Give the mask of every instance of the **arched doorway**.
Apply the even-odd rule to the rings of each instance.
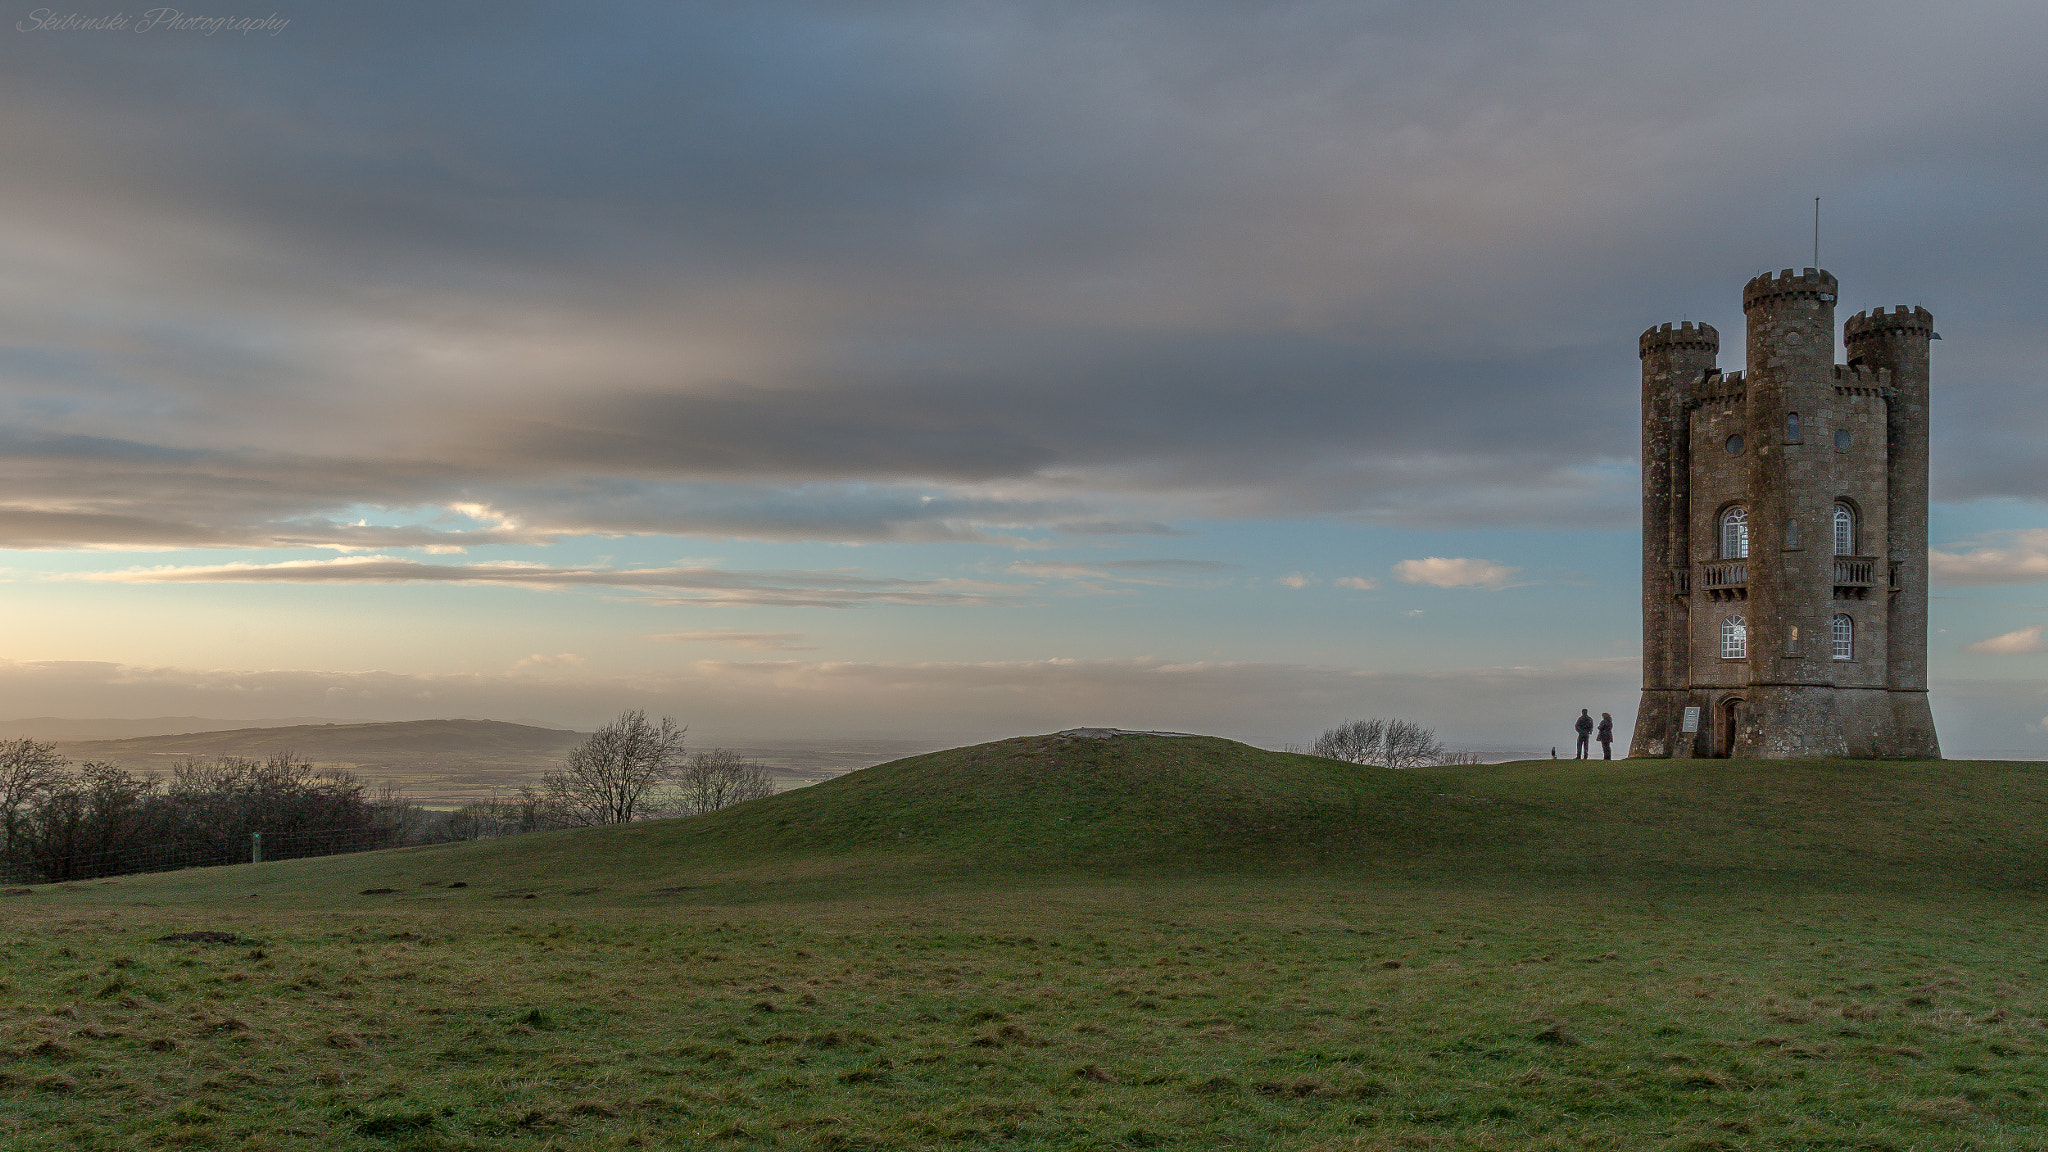
[[[1723,758],[1732,757],[1735,746],[1737,730],[1741,715],[1742,697],[1730,696],[1722,700],[1717,710],[1717,722],[1715,736],[1715,756]]]

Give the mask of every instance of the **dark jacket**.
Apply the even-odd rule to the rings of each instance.
[[[1575,730],[1582,735],[1591,733],[1594,728],[1594,722],[1588,714],[1582,714],[1575,723]]]
[[[1598,726],[1597,741],[1604,743],[1611,743],[1613,738],[1613,722],[1609,719],[1603,719]]]

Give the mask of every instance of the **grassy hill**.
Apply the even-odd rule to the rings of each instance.
[[[2029,1151],[2048,1146],[2048,977],[2040,951],[2048,765],[1930,762],[1539,762],[1394,773],[1201,738],[1039,736],[911,757],[701,818],[0,892],[0,1148],[526,1149],[585,1148],[1114,1150],[1163,1147],[1380,1152],[1743,1152],[1753,1149]]]
[[[1656,884],[1663,887],[1802,886],[1937,890],[1964,884],[1991,890],[2048,890],[2048,764],[2023,763],[1820,761],[1540,761],[1395,772],[1201,737],[1068,738],[1049,734],[906,758],[708,816],[376,854],[130,881],[163,896],[206,900],[225,884],[344,902],[361,887],[415,888],[426,880],[467,879],[475,900],[506,891],[560,893],[601,888],[613,899],[666,899],[681,887],[820,877],[823,884],[1005,876],[1059,871],[1178,874],[1307,869],[1364,870],[1399,878]]]

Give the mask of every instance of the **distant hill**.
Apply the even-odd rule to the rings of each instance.
[[[73,761],[106,760],[133,768],[162,769],[181,759],[229,756],[262,759],[284,751],[319,764],[342,766],[373,782],[390,780],[403,786],[418,800],[450,804],[515,790],[558,762],[584,737],[578,732],[485,720],[431,720],[402,722],[319,724],[160,734],[122,739],[57,740],[60,751]]]
[[[164,724],[152,734],[121,738],[67,737],[45,717],[40,730],[34,721],[20,721],[22,732],[0,723],[0,740],[26,734],[54,742],[71,761],[106,760],[137,770],[161,771],[181,759],[229,756],[262,759],[283,751],[318,764],[345,767],[372,783],[391,781],[403,787],[415,802],[446,806],[515,792],[561,761],[585,736],[575,731],[490,720],[322,723],[187,731],[181,718],[133,721],[55,721],[55,725]],[[744,744],[736,750],[769,766],[786,786],[823,780],[930,747],[902,741],[867,740],[847,742],[793,741]],[[692,752],[706,747],[692,742]]]
[[[236,726],[237,722],[226,719],[188,716],[173,716],[133,719],[129,718],[73,718],[41,716],[0,721],[0,739],[12,739],[25,736],[42,741],[100,741],[169,734],[183,734],[225,730]],[[304,725],[361,723],[357,719],[317,716],[247,719],[239,724],[247,728],[269,728]]]
[[[582,739],[577,732],[484,720],[429,720],[425,721],[302,725],[152,735],[125,739],[67,742],[67,752],[80,757],[122,759],[137,755],[159,756],[216,755],[263,757],[279,751],[291,751],[309,759],[355,761],[386,760],[415,761],[424,757],[438,758],[451,754],[467,756],[554,756],[571,748]]]
[[[43,741],[115,740],[140,736],[197,732],[226,728],[232,721],[199,717],[161,717],[137,719],[80,719],[43,716],[0,721],[0,739],[30,738]]]

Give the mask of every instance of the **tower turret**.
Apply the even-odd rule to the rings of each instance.
[[[1887,670],[1887,686],[1893,691],[1899,740],[1916,756],[1939,756],[1939,749],[1926,696],[1927,680],[1925,653],[1928,627],[1926,612],[1930,341],[1936,337],[1932,316],[1925,308],[1898,306],[1890,311],[1878,308],[1849,317],[1842,330],[1850,365],[1874,373],[1889,370],[1891,385],[1886,424],[1888,501],[1892,509],[1887,560],[1892,639]]]
[[[1688,616],[1684,593],[1689,577],[1688,511],[1689,439],[1686,433],[1689,406],[1700,390],[1716,384],[1719,334],[1711,325],[1686,322],[1647,329],[1638,340],[1642,369],[1642,588],[1644,695],[1641,708],[1658,710],[1661,722],[1647,727],[1639,716],[1637,733],[1675,729],[1685,703]],[[1657,747],[1636,754],[1667,755],[1670,750],[1661,739]]]
[[[1747,324],[1747,501],[1751,562],[1748,572],[1749,672],[1753,691],[1744,714],[1751,728],[1736,739],[1764,755],[1846,754],[1848,748],[1833,711],[1832,693],[1796,694],[1811,722],[1792,724],[1772,721],[1791,689],[1828,685],[1832,671],[1819,644],[1833,615],[1830,555],[1820,544],[1835,494],[1817,469],[1820,446],[1809,442],[1808,433],[1819,429],[1819,413],[1833,408],[1836,278],[1821,269],[1756,276],[1744,288],[1743,301]]]

